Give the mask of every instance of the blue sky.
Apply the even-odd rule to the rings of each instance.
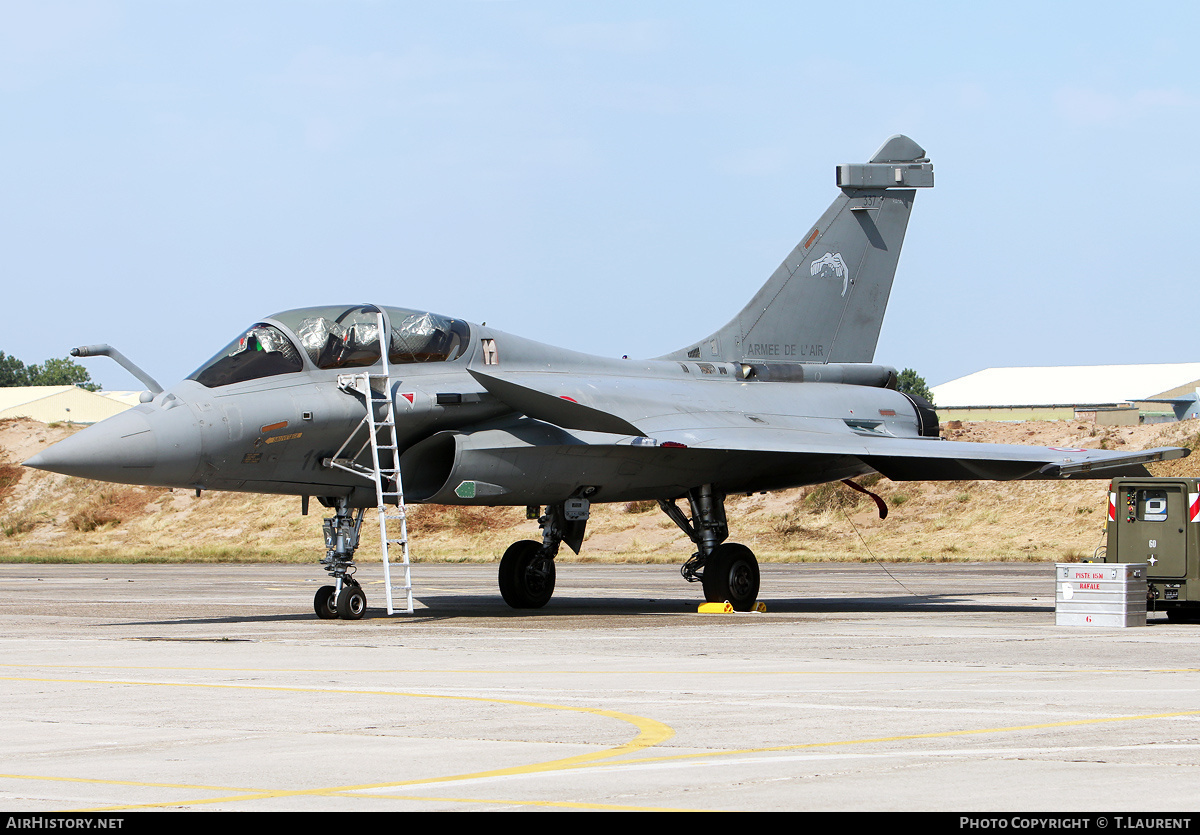
[[[917,370],[933,385],[991,366],[1197,361],[1192,201],[1200,89],[1190,47],[1200,19],[1194,3],[856,4],[644,2],[337,2],[0,0],[0,272],[4,303],[0,349],[31,363],[66,354],[75,345],[108,341],[169,386],[256,320],[275,311],[312,304],[373,302],[439,311],[561,346],[607,355],[658,356],[713,331],[740,309],[835,196],[833,166],[864,161],[892,133],[906,133],[927,149],[936,169],[937,188],[919,192],[876,360]],[[110,360],[93,359],[86,366],[108,390],[140,385]]]

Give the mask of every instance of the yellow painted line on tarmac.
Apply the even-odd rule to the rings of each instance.
[[[503,806],[564,808],[569,809],[609,811],[683,812],[710,811],[693,808],[675,807],[652,807],[564,801],[516,800],[505,800],[490,798],[463,798],[414,795],[393,795],[372,793],[369,797],[373,799],[404,800],[408,801],[465,804],[482,804]],[[362,795],[338,795],[348,797]]]
[[[252,792],[254,788],[238,787],[212,786],[200,784],[180,784],[122,780],[35,775],[0,773],[0,779],[22,780],[40,782],[52,782],[94,784],[118,786],[128,786],[142,788],[159,788],[182,789],[191,791]]]
[[[928,739],[946,739],[973,735],[996,734],[1110,723],[1142,721],[1200,715],[1200,710],[1095,718],[1023,725],[936,732],[727,750],[621,760],[609,758],[599,761],[599,755],[579,757],[526,766],[445,777],[391,783],[333,787],[300,791],[258,792],[186,802],[188,804],[230,803],[251,800],[301,796],[333,796],[437,802],[561,806],[572,808],[617,809],[633,809],[642,807],[621,807],[597,804],[579,804],[550,801],[517,801],[477,798],[452,798],[362,793],[371,789],[408,787],[505,775],[536,773],[542,771],[630,766],[677,761],[708,759],[777,752],[831,748]],[[180,801],[108,807],[89,811],[111,811],[181,805]]]
[[[372,793],[364,795],[326,789],[317,791],[319,796],[342,797],[366,797],[371,799],[398,800],[421,802],[513,806],[529,806],[616,811],[696,811],[692,809],[661,807],[654,807],[562,801],[523,800],[484,798],[447,797]],[[40,775],[0,774],[0,779],[25,780],[39,782],[61,782],[164,789],[182,789],[191,791],[234,792],[255,797],[264,796],[263,790],[246,787],[233,787],[84,778],[60,777]],[[112,810],[185,805],[194,805],[197,800],[123,806],[107,807],[103,810]],[[102,811],[96,809],[75,811]]]
[[[496,698],[390,691],[233,684],[170,682],[148,682],[95,679],[42,678],[0,676],[0,680],[45,683],[71,683],[148,687],[181,687],[190,688],[394,697],[433,699],[496,704],[580,713],[614,719],[631,724],[639,731],[628,743],[599,751],[544,762],[456,775],[405,781],[393,781],[307,790],[248,790],[194,787],[198,790],[236,791],[237,795],[188,801],[178,801],[106,807],[90,811],[103,811],[212,803],[313,795],[328,795],[468,780],[490,777],[528,774],[576,768],[581,765],[627,755],[659,744],[675,736],[672,728],[656,720],[605,709]],[[89,780],[88,782],[156,787],[164,784],[145,784],[123,781]],[[28,775],[6,775],[17,779],[39,779]]]
[[[266,792],[261,789],[195,785],[191,783],[172,783],[142,782],[135,780],[99,780],[88,777],[56,777],[32,774],[0,774],[0,780],[27,780],[38,782],[96,783],[103,786],[131,786],[135,788],[181,788],[193,792],[239,792],[239,799],[253,800],[266,798],[291,797],[308,794],[320,797],[353,798],[367,798],[373,800],[409,800],[418,803],[439,803],[476,804],[490,806],[544,806],[559,809],[584,809],[623,812],[689,812],[697,810],[659,806],[627,806],[603,803],[582,803],[570,800],[502,800],[494,798],[444,798],[421,794],[356,794],[330,789],[314,789],[310,792]],[[73,812],[94,812],[142,809],[158,809],[171,806],[192,806],[200,804],[223,803],[230,798],[215,798],[210,800],[172,800],[161,803],[149,803],[119,806],[101,806],[94,809],[74,809]]]
[[[1006,733],[1197,716],[1200,710],[1091,718],[1042,723],[839,740],[650,757],[631,757],[673,737],[675,731],[659,721],[610,710],[505,699],[392,691],[292,687],[261,685],[170,682],[148,682],[94,679],[42,678],[0,676],[0,680],[33,682],[176,687],[440,699],[569,711],[611,718],[633,724],[639,732],[629,743],[601,751],[538,763],[433,778],[329,787],[305,790],[263,790],[226,787],[4,774],[0,778],[69,781],[158,788],[179,788],[194,791],[234,792],[220,797],[105,807],[91,811],[108,811],[221,803],[303,796],[332,796],[440,802],[543,806],[588,809],[624,809],[643,808],[551,801],[522,801],[476,798],[425,797],[417,795],[383,795],[374,790],[410,787],[497,777],[614,766],[637,766],[645,764],[816,749]],[[1155,672],[1197,672],[1193,668],[1155,670]],[[994,672],[1032,672],[1023,670]]]
[[[859,739],[793,744],[789,745],[751,748],[629,759],[618,762],[608,762],[603,765],[638,765],[671,761],[690,760],[751,754],[789,751],[928,739],[943,739],[973,735],[996,734],[1110,723],[1139,721],[1192,716],[1200,716],[1200,710],[1069,720],[1056,722],[989,728],[934,732]]]
[[[564,801],[522,800],[385,794],[375,793],[364,795],[329,789],[271,794],[252,788],[146,782],[14,774],[0,774],[0,779],[26,780],[37,782],[59,782],[154,788],[184,789],[191,791],[236,792],[251,799],[304,794],[348,798],[353,797],[386,800],[400,800],[417,802],[541,807],[617,811],[697,811],[693,809],[682,808],[635,806]],[[147,804],[105,807],[88,810],[71,810],[75,812],[111,811],[189,805],[222,801],[226,798],[217,798],[209,801],[184,800]]]
[[[374,790],[430,785],[479,779],[532,774],[580,768],[601,761],[630,754],[669,739],[675,734],[672,729],[656,721],[603,710],[474,697],[430,696],[423,694],[388,694],[436,698],[444,698],[575,711],[634,721],[640,726],[638,737],[624,745],[602,751],[538,763],[439,777],[349,785],[303,790],[254,790],[233,795],[184,801],[174,801],[103,807],[86,811],[112,811],[190,805],[202,805],[307,796],[331,796],[375,798]],[[457,802],[500,802],[464,799]]]
[[[591,714],[626,722],[638,728],[639,734],[627,744],[604,751],[567,759],[572,761],[611,757],[659,744],[675,735],[673,729],[657,720],[605,709],[485,697],[358,689],[328,688],[311,688],[288,686],[213,683],[134,681],[130,680],[23,677],[0,676],[0,680],[42,683],[75,683],[108,685],[240,690],[370,696],[376,696],[433,699],[499,704]],[[540,770],[539,766],[523,767]]]

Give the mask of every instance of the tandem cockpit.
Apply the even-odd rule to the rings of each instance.
[[[377,310],[382,310],[390,335],[388,341],[388,362],[394,364],[449,362],[461,358],[470,343],[470,326],[467,322],[433,313],[402,308],[360,305],[301,308],[278,313],[252,326],[187,378],[211,389],[255,379],[309,370],[345,370],[371,367],[380,361],[380,342]]]

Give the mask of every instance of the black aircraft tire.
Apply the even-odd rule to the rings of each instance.
[[[751,550],[743,545],[735,543],[725,543],[716,547],[705,561],[703,573],[703,585],[706,601],[718,603],[728,601],[736,611],[749,611],[757,600],[760,587],[760,573],[756,558]]]
[[[366,607],[365,595],[360,586],[356,585],[346,584],[338,597],[337,606],[338,617],[349,620],[357,620],[363,617]]]
[[[335,590],[334,586],[322,586],[317,591],[314,598],[314,608],[318,617],[322,619],[336,619],[338,615],[336,606],[336,602],[333,598]]]
[[[517,541],[507,549],[501,560],[499,568],[499,586],[502,597],[509,606],[519,609],[542,608],[551,598],[554,590],[556,574],[553,560],[544,560],[541,556],[542,545],[535,540]]]

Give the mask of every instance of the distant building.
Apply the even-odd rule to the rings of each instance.
[[[73,385],[53,386],[0,387],[0,418],[27,417],[46,423],[65,422],[80,424],[95,423],[138,404],[140,392],[91,392]]]
[[[939,417],[943,420],[988,420],[1085,419],[1108,425],[1127,425],[1168,421],[1197,416],[1197,400],[1200,389],[1200,363],[1172,363],[1174,364],[991,368],[931,388]]]

